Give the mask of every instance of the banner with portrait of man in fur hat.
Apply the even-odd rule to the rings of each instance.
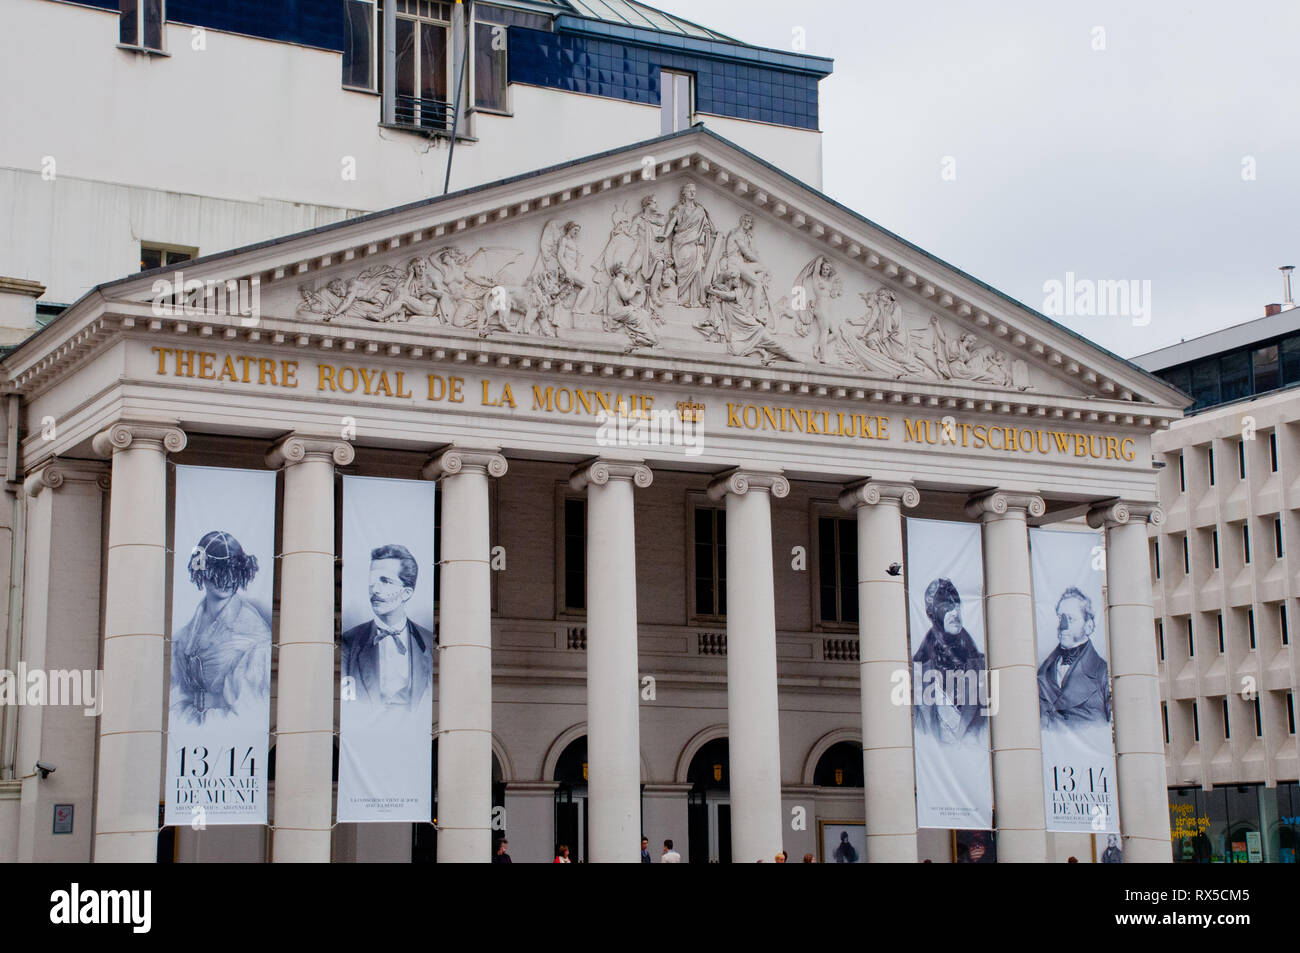
[[[983,565],[979,524],[907,519],[907,579],[911,668],[910,673],[918,826],[927,828],[989,830],[992,826],[992,790],[988,718],[992,712],[985,649]]]

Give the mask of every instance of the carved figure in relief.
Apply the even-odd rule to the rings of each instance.
[[[633,279],[623,264],[615,264],[608,292],[606,313],[610,329],[623,331],[628,337],[630,343],[624,352],[629,352],[639,347],[657,347],[659,342],[654,330],[654,318],[646,304],[647,294],[645,287]]]
[[[409,261],[406,276],[397,283],[383,308],[374,315],[366,315],[371,320],[382,322],[391,320],[398,321],[407,321],[413,316],[435,316],[439,314],[446,293],[442,286],[437,273],[425,258],[415,258]]]
[[[357,275],[349,279],[332,279],[325,288],[335,301],[323,315],[325,322],[339,316],[369,317],[382,309],[401,275],[390,265],[376,265],[365,269]]]
[[[740,280],[745,306],[752,312],[764,317],[766,323],[772,324],[772,308],[767,289],[770,283],[770,271],[763,267],[759,259],[754,236],[754,217],[747,213],[741,215],[738,227],[728,232],[724,239],[722,253],[715,268],[715,275],[727,271],[734,272]]]
[[[539,245],[539,253],[527,282],[539,293],[547,296],[551,310],[562,303],[576,310],[576,300],[582,298],[588,283],[579,276],[580,252],[577,245],[582,230],[576,222],[569,221],[562,224],[557,220],[550,220],[544,226]]]
[[[663,241],[656,240],[666,219],[652,194],[641,198],[639,213],[631,214],[625,206],[617,206],[612,214],[613,227],[608,241],[597,263],[592,266],[593,281],[573,308],[578,313],[605,313],[614,268],[621,265],[630,279],[646,288],[651,306],[656,308],[662,304],[657,295],[666,256]]]
[[[687,307],[702,307],[707,304],[706,297],[707,280],[705,273],[717,233],[707,210],[695,200],[696,186],[688,182],[681,189],[679,202],[671,209],[661,234],[662,240],[670,242],[671,252],[677,280],[677,303]]]
[[[796,332],[803,337],[815,330],[816,336],[812,350],[816,360],[825,364],[827,343],[839,327],[832,310],[833,301],[841,296],[843,285],[835,264],[825,256],[817,256],[804,267],[796,277],[790,296],[782,299],[781,315],[794,318]]]
[[[720,270],[706,291],[710,301],[710,314],[708,319],[695,325],[708,338],[725,341],[728,353],[738,356],[757,355],[765,366],[775,360],[799,361],[761,319],[745,306],[743,284],[738,270],[729,266]]]

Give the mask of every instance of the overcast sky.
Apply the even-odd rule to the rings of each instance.
[[[797,26],[805,32],[807,53],[834,57],[834,73],[819,86],[826,194],[1037,310],[1045,310],[1045,282],[1075,279],[1150,282],[1149,324],[1141,314],[1057,317],[1068,326],[1126,357],[1263,315],[1264,304],[1281,300],[1280,264],[1300,264],[1300,6],[1293,0],[1057,2],[1050,0],[862,0],[651,0],[652,4],[751,43],[789,50]],[[956,177],[943,178],[945,156]]]

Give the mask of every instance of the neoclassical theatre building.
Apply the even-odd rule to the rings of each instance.
[[[1092,836],[1046,831],[1028,529],[1055,524],[1105,531],[1106,621],[1124,859],[1171,859],[1147,536],[1160,519],[1150,441],[1187,403],[1176,389],[876,225],[701,126],[633,146],[187,263],[180,283],[165,269],[101,285],[0,360],[9,424],[6,466],[26,501],[12,527],[19,636],[6,647],[8,667],[103,671],[102,714],[70,706],[6,706],[4,743],[18,772],[0,798],[0,858],[25,861],[487,861],[503,832],[514,861],[548,862],[562,842],[576,861],[637,861],[643,832],[656,855],[667,837],[689,863],[825,855],[823,827],[864,823],[867,861],[953,860],[953,832],[916,826],[912,710],[894,698],[895,674],[909,669],[905,519],[915,517],[977,524],[982,540],[987,664],[1001,685],[989,736],[998,861],[1093,860]],[[271,470],[276,481],[267,825],[162,826],[171,647],[176,467]],[[337,822],[344,478],[352,475],[436,481],[438,574],[431,780],[437,824]]]

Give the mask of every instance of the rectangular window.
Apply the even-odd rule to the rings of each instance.
[[[1270,431],[1269,437],[1270,445],[1270,454],[1271,468],[1272,472],[1278,472],[1278,466],[1277,441],[1276,431]]]
[[[1269,345],[1254,349],[1252,362],[1254,379],[1254,393],[1258,394],[1277,389],[1280,385],[1278,345]]]
[[[1218,402],[1226,402],[1250,396],[1251,390],[1250,357],[1246,351],[1237,351],[1222,356],[1219,361],[1219,373],[1221,389]]]
[[[163,48],[163,25],[165,21],[164,0],[119,0],[119,41],[120,45],[161,52]]]
[[[1224,629],[1222,612],[1217,615],[1217,628],[1219,653],[1223,655],[1225,651],[1224,636]]]
[[[1296,735],[1295,718],[1294,692],[1288,692],[1287,697],[1288,730],[1291,735]]]
[[[1180,492],[1186,492],[1185,460],[1185,455],[1180,453],[1179,461]]]
[[[1263,734],[1262,729],[1262,718],[1260,701],[1257,695],[1253,701],[1256,737],[1261,739]]]
[[[1243,551],[1245,564],[1250,564],[1251,560],[1251,554],[1249,534],[1249,528],[1247,524],[1243,524],[1242,529]]]
[[[1155,577],[1158,581],[1161,577],[1161,564],[1159,544],[1159,540],[1157,539],[1153,541],[1154,545],[1155,569]]]
[[[1194,728],[1194,740],[1199,742],[1199,717],[1197,703],[1192,701],[1193,726]]]
[[[1189,542],[1187,535],[1184,535],[1182,539],[1182,545],[1184,568],[1185,575],[1190,575],[1190,565]]]
[[[586,500],[571,498],[564,501],[564,607],[569,610],[586,610]]]
[[[1212,531],[1213,565],[1215,570],[1220,570],[1219,538],[1217,529]]]
[[[695,612],[697,616],[723,617],[726,613],[726,509],[697,507],[695,511],[694,542],[695,568]]]
[[[141,243],[140,271],[146,271],[161,267],[171,266],[197,258],[197,249],[156,243]]]
[[[502,112],[507,109],[508,53],[508,26],[516,26],[540,30],[550,30],[550,19],[544,15],[529,13],[475,2],[473,33],[474,101],[477,108]]]
[[[371,0],[344,0],[344,27],[342,61],[342,86],[373,91],[376,87],[376,68],[377,4]]]
[[[1156,620],[1156,629],[1159,660],[1164,662],[1165,658],[1165,653],[1163,633],[1163,620]]]
[[[1229,706],[1226,696],[1222,700],[1222,708],[1224,728],[1224,735],[1225,739],[1230,739]]]
[[[1168,713],[1167,703],[1162,701],[1161,704],[1163,728],[1164,732],[1164,740],[1167,745],[1170,741]]]
[[[1275,518],[1274,522],[1275,538],[1275,552],[1276,558],[1281,559],[1283,556],[1283,549],[1282,528],[1280,518]]]
[[[1239,440],[1238,445],[1239,475],[1244,480],[1246,476],[1246,465],[1245,440]]]
[[[1215,463],[1213,446],[1208,447],[1208,477],[1210,486],[1215,486]]]
[[[1300,382],[1300,336],[1292,336],[1282,341],[1280,347],[1280,363],[1283,385],[1289,385]]]
[[[393,110],[394,124],[429,129],[450,129],[452,105],[449,99],[450,77],[452,66],[450,23],[450,8],[447,3],[418,0],[393,0],[396,4],[395,44],[396,48]]]
[[[857,523],[855,519],[823,517],[818,520],[820,616],[822,622],[858,623]]]
[[[660,69],[661,135],[679,131],[690,127],[693,110],[692,93],[692,78],[690,74]]]
[[[1248,626],[1250,650],[1256,650],[1256,639],[1255,620],[1253,608],[1248,608]]]
[[[1187,621],[1187,640],[1189,657],[1195,657],[1194,631],[1193,626],[1192,619],[1189,617]]]
[[[1199,409],[1216,404],[1220,402],[1220,383],[1219,362],[1211,358],[1192,365],[1191,370],[1191,385],[1190,394],[1195,398],[1195,403],[1191,409]]]
[[[1284,646],[1289,645],[1289,635],[1287,609],[1286,604],[1284,603],[1279,606],[1279,616],[1281,643]]]

